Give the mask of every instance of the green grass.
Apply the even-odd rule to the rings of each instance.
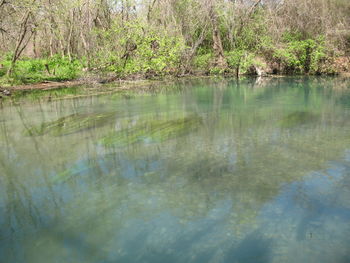
[[[1,61],[2,66],[0,69],[0,85],[7,86],[25,84],[30,84],[42,82],[47,81],[63,81],[75,79],[81,75],[83,71],[83,61],[75,59],[70,60],[66,57],[56,56],[48,58],[32,59],[28,58],[24,58],[16,62],[13,72],[11,76],[7,76],[7,72],[12,62],[8,59]]]

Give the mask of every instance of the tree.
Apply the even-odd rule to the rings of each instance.
[[[7,76],[11,76],[16,62],[19,58],[24,50],[27,46],[34,34],[36,25],[35,24],[34,9],[33,11],[32,7],[28,6],[21,20],[16,44],[12,57],[11,64],[7,72]],[[31,5],[34,6],[36,1],[36,0],[32,0]]]

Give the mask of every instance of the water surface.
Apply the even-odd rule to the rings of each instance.
[[[124,97],[113,95],[44,102],[29,100],[18,105],[3,105],[0,109],[0,262],[42,263],[51,262],[146,262],[153,263],[194,262],[232,263],[307,262],[350,262],[350,80],[337,78],[280,78],[255,80],[205,79],[180,81],[163,92]]]

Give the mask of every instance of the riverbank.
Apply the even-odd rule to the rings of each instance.
[[[139,76],[130,76],[126,78],[96,77],[92,78],[91,76],[86,78],[73,80],[56,82],[52,81],[48,82],[48,81],[40,83],[0,87],[0,100],[17,99],[28,97],[35,98],[57,99],[98,95],[117,93],[123,93],[123,95],[128,96],[127,92],[149,92],[157,92],[161,90],[165,90],[174,89],[170,86],[176,82],[190,80],[218,77],[203,75],[170,76],[155,77],[151,79],[143,78]],[[227,74],[226,77],[230,77]]]
[[[196,85],[201,85],[211,83],[214,85],[218,81],[224,80],[245,83],[250,82],[254,88],[260,88],[275,84],[284,79],[288,79],[300,81],[307,79],[312,79],[314,83],[326,82],[331,78],[336,78],[337,85],[330,88],[345,89],[348,87],[344,84],[350,77],[350,73],[342,73],[335,76],[325,75],[321,76],[299,75],[266,75],[262,77],[250,76],[244,75],[237,79],[235,76],[227,74],[225,75],[201,75],[171,76],[165,76],[151,79],[139,78],[119,79],[83,79],[59,82],[47,82],[28,85],[21,85],[10,87],[0,89],[0,101],[17,102],[15,103],[36,100],[42,100],[46,101],[77,98],[110,94],[112,96],[118,96],[126,98],[131,98],[139,94],[154,94],[162,92],[176,92],[184,83]]]
[[[117,83],[135,81],[171,79],[171,80],[184,77],[223,76],[235,77],[250,76],[274,76],[282,75],[293,76],[316,75],[331,75],[350,74],[350,56],[345,56],[331,57],[319,62],[318,66],[311,71],[305,69],[307,65],[297,67],[287,63],[283,63],[277,59],[268,60],[262,57],[254,56],[241,65],[228,64],[221,68],[215,67],[212,63],[212,58],[204,62],[205,67],[198,65],[184,70],[180,64],[175,68],[170,69],[167,65],[162,70],[150,68],[145,71],[138,71],[131,73],[127,71],[117,72],[100,68],[87,68],[84,61],[78,59],[74,60],[68,60],[67,58],[57,57],[42,59],[41,58],[35,59],[28,58],[18,61],[16,68],[11,77],[6,74],[9,67],[9,62],[3,61],[0,64],[0,95],[7,96],[10,92],[40,90],[47,90],[86,84],[98,84]],[[302,64],[299,60],[296,64]]]
[[[316,72],[311,74],[287,72],[287,69],[273,62],[268,62],[260,58],[255,58],[254,62],[244,68],[244,70],[238,72],[232,68],[227,68],[217,72],[213,69],[201,70],[200,69],[192,70],[186,73],[174,72],[158,72],[148,71],[144,73],[125,74],[121,75],[114,72],[105,72],[98,70],[94,70],[88,71],[82,68],[81,64],[75,63],[76,67],[71,66],[64,68],[64,73],[59,74],[55,73],[55,69],[61,69],[62,65],[56,67],[53,71],[49,68],[46,70],[41,70],[37,67],[38,61],[32,60],[26,61],[32,65],[30,66],[35,68],[35,74],[30,70],[19,75],[15,78],[9,78],[5,76],[0,77],[0,96],[5,97],[17,92],[28,92],[36,90],[42,91],[55,89],[66,88],[81,85],[96,85],[112,83],[120,85],[133,83],[148,82],[146,81],[173,80],[190,77],[210,77],[214,76],[235,77],[255,76],[259,77],[294,76],[323,75],[350,75],[350,57],[339,57],[333,60],[331,64],[325,65],[322,71]]]

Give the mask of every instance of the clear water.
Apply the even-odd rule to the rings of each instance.
[[[323,262],[350,262],[350,80],[337,78],[279,78],[258,80],[250,79],[238,82],[234,80],[205,79],[179,82],[163,93],[121,97],[111,95],[46,102],[25,101],[19,105],[4,105],[0,110],[0,262],[46,263],[51,262],[142,262],[157,263],[190,262],[196,263]]]

